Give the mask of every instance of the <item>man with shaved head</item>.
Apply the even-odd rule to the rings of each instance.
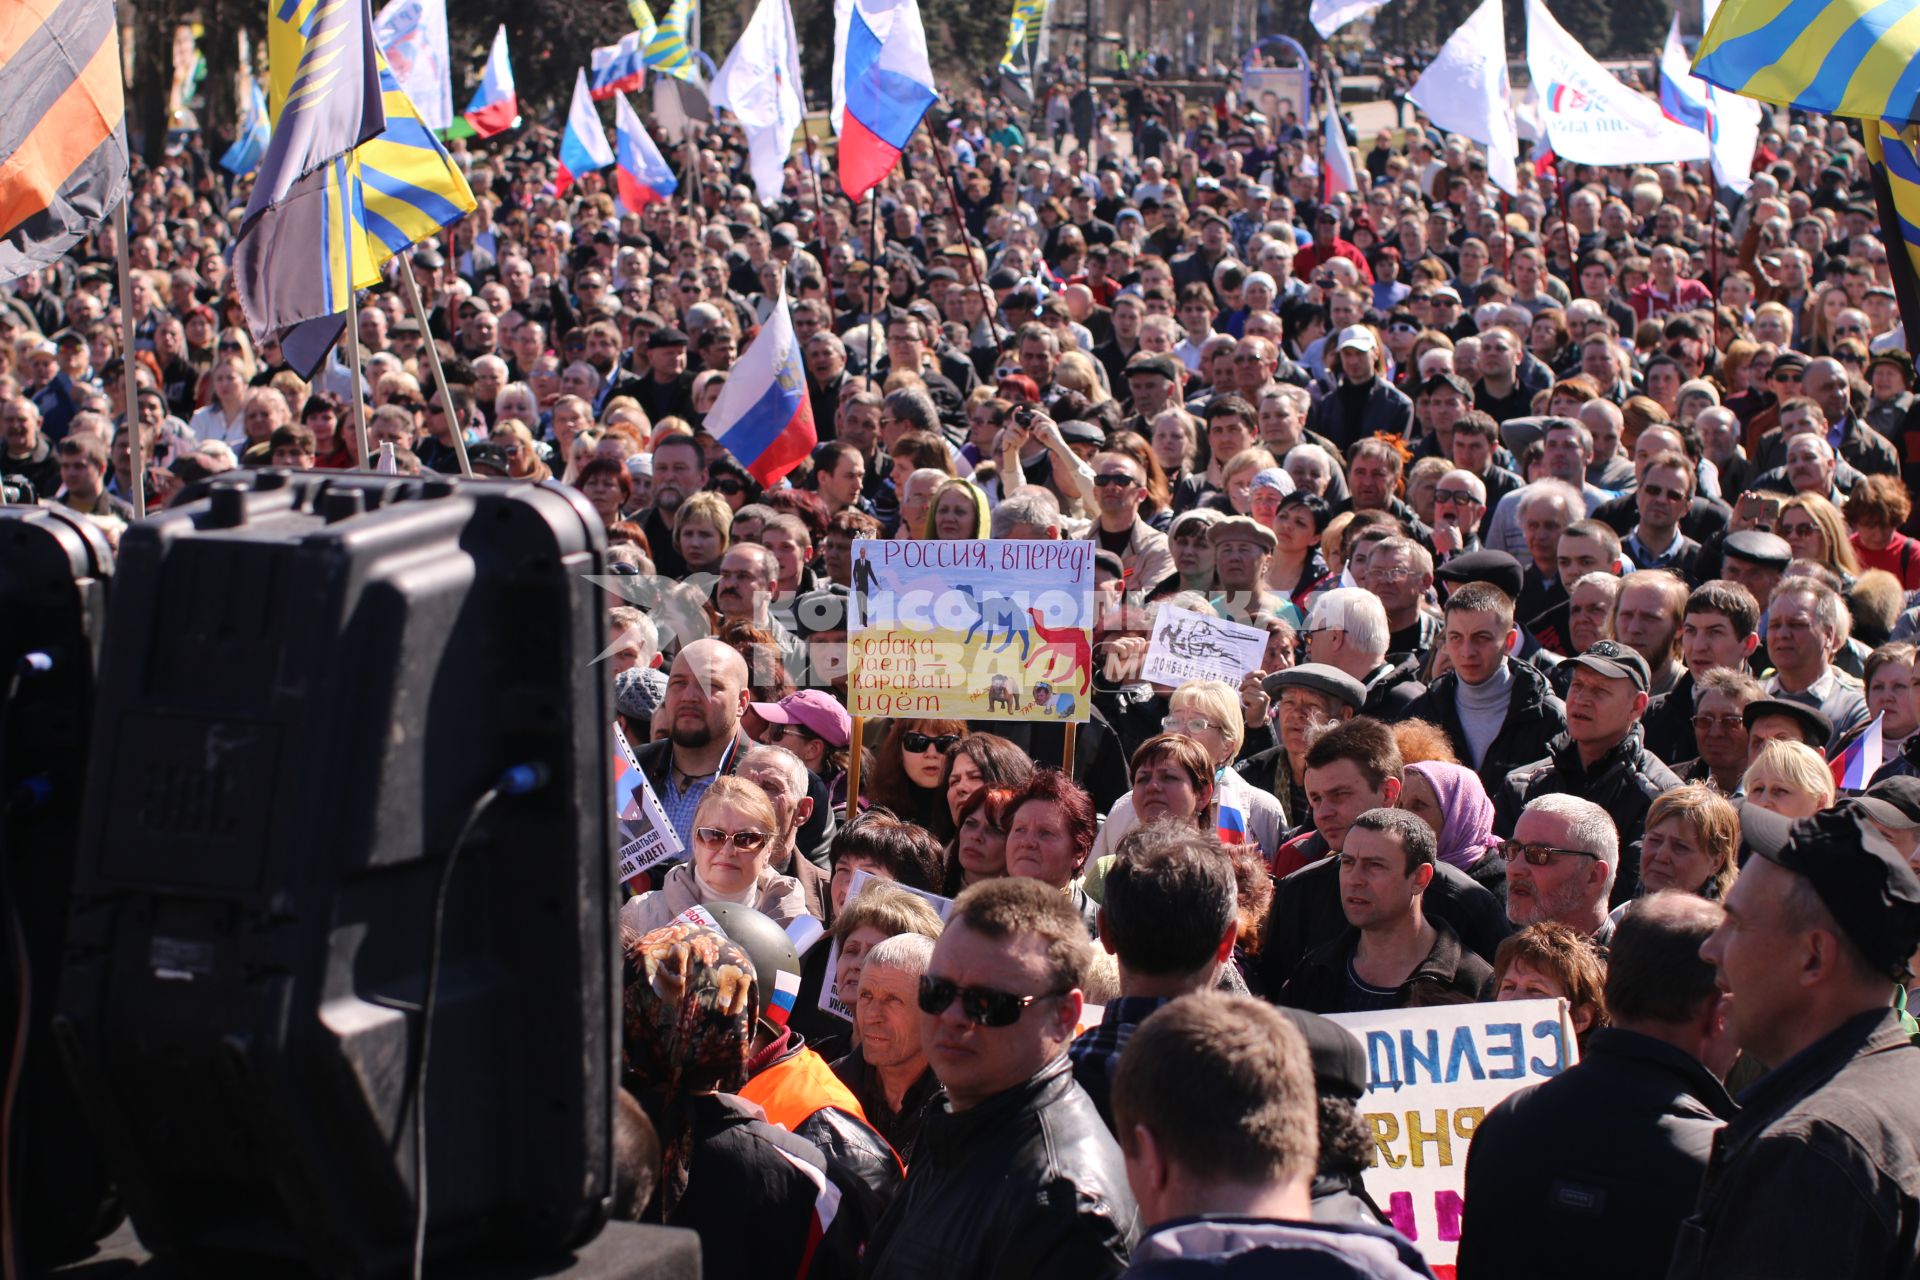
[[[685,645],[671,665],[662,713],[666,716],[667,737],[636,748],[636,757],[684,847],[691,849],[691,829],[698,803],[716,776],[733,773],[751,744],[740,727],[741,716],[751,696],[747,663],[734,648],[716,639],[706,638]]]

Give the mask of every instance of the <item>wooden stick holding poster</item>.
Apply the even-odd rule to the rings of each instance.
[[[849,638],[849,710],[856,719],[873,716],[1076,723],[1088,719],[1092,684],[1093,544],[1089,542],[1011,540],[903,541],[856,540]]]
[[[862,762],[864,718],[854,714],[852,721],[848,768],[847,813],[849,820],[860,812],[859,803],[862,780]]]

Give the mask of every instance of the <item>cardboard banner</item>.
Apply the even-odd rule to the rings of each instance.
[[[1453,1274],[1463,1212],[1464,1176],[1472,1132],[1487,1111],[1516,1090],[1554,1076],[1578,1062],[1578,1046],[1565,1000],[1527,1000],[1332,1016],[1332,1020],[1352,1032],[1367,1052],[1370,1084],[1358,1107],[1375,1140],[1374,1166],[1365,1174],[1366,1188],[1401,1233],[1414,1243],[1443,1280]]]
[[[1006,540],[856,540],[849,642],[849,710],[855,716],[1082,722],[1088,719],[1092,686],[1093,542]]]
[[[684,851],[673,825],[668,820],[620,725],[612,726],[615,751],[614,807],[618,831],[619,880],[625,883],[666,862],[677,860]]]
[[[1267,631],[1229,620],[1162,605],[1158,611],[1141,671],[1141,680],[1176,687],[1192,680],[1219,679],[1237,690],[1245,674],[1261,667],[1268,639]]]

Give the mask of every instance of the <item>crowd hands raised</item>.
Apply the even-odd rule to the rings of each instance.
[[[1472,1138],[1459,1275],[1895,1276],[1920,1269],[1920,1067],[1904,1006],[1920,936],[1919,554],[1909,536],[1920,421],[1859,139],[1838,122],[1775,114],[1744,196],[1678,166],[1534,173],[1506,200],[1469,143],[1416,130],[1356,148],[1361,191],[1323,198],[1316,135],[1280,104],[1189,100],[1141,81],[1099,102],[1093,150],[1031,141],[1005,104],[970,99],[877,190],[879,228],[796,158],[778,206],[753,199],[738,138],[721,128],[679,154],[681,196],[621,214],[596,174],[551,198],[555,135],[538,129],[463,156],[480,209],[415,260],[429,320],[377,289],[357,314],[370,438],[403,473],[456,472],[455,431],[479,476],[571,486],[606,526],[610,645],[595,669],[687,858],[628,887],[621,1132],[624,1212],[699,1230],[710,1275],[1429,1275],[1365,1188],[1373,1142],[1356,1108],[1369,1074],[1356,1040],[1320,1015],[1547,996],[1568,1000],[1582,1063],[1490,1111]],[[135,179],[130,296],[116,296],[111,230],[0,298],[0,471],[117,532],[138,484],[154,504],[235,467],[358,468],[344,366],[304,382],[246,332],[225,264],[243,194],[190,149]],[[866,722],[855,795],[845,653],[856,539],[1090,539],[1097,548],[1092,705],[1065,774],[1059,725],[902,719]],[[790,305],[819,446],[769,489],[703,430],[732,364],[775,306]],[[1142,681],[1147,635],[1163,607],[1229,617],[1267,632],[1265,655],[1241,683]],[[133,317],[138,405],[124,405],[120,309]]]

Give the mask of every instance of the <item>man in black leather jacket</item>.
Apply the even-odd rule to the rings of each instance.
[[[947,1102],[928,1116],[907,1182],[867,1247],[863,1274],[874,1277],[1101,1277],[1121,1274],[1138,1233],[1137,1213],[1118,1146],[1086,1094],[1075,1081],[1065,1052],[1082,1014],[1081,984],[1092,956],[1085,926],[1064,896],[1034,880],[1008,877],[977,884],[959,896],[921,985],[921,1033],[931,1066],[947,1091]]]

